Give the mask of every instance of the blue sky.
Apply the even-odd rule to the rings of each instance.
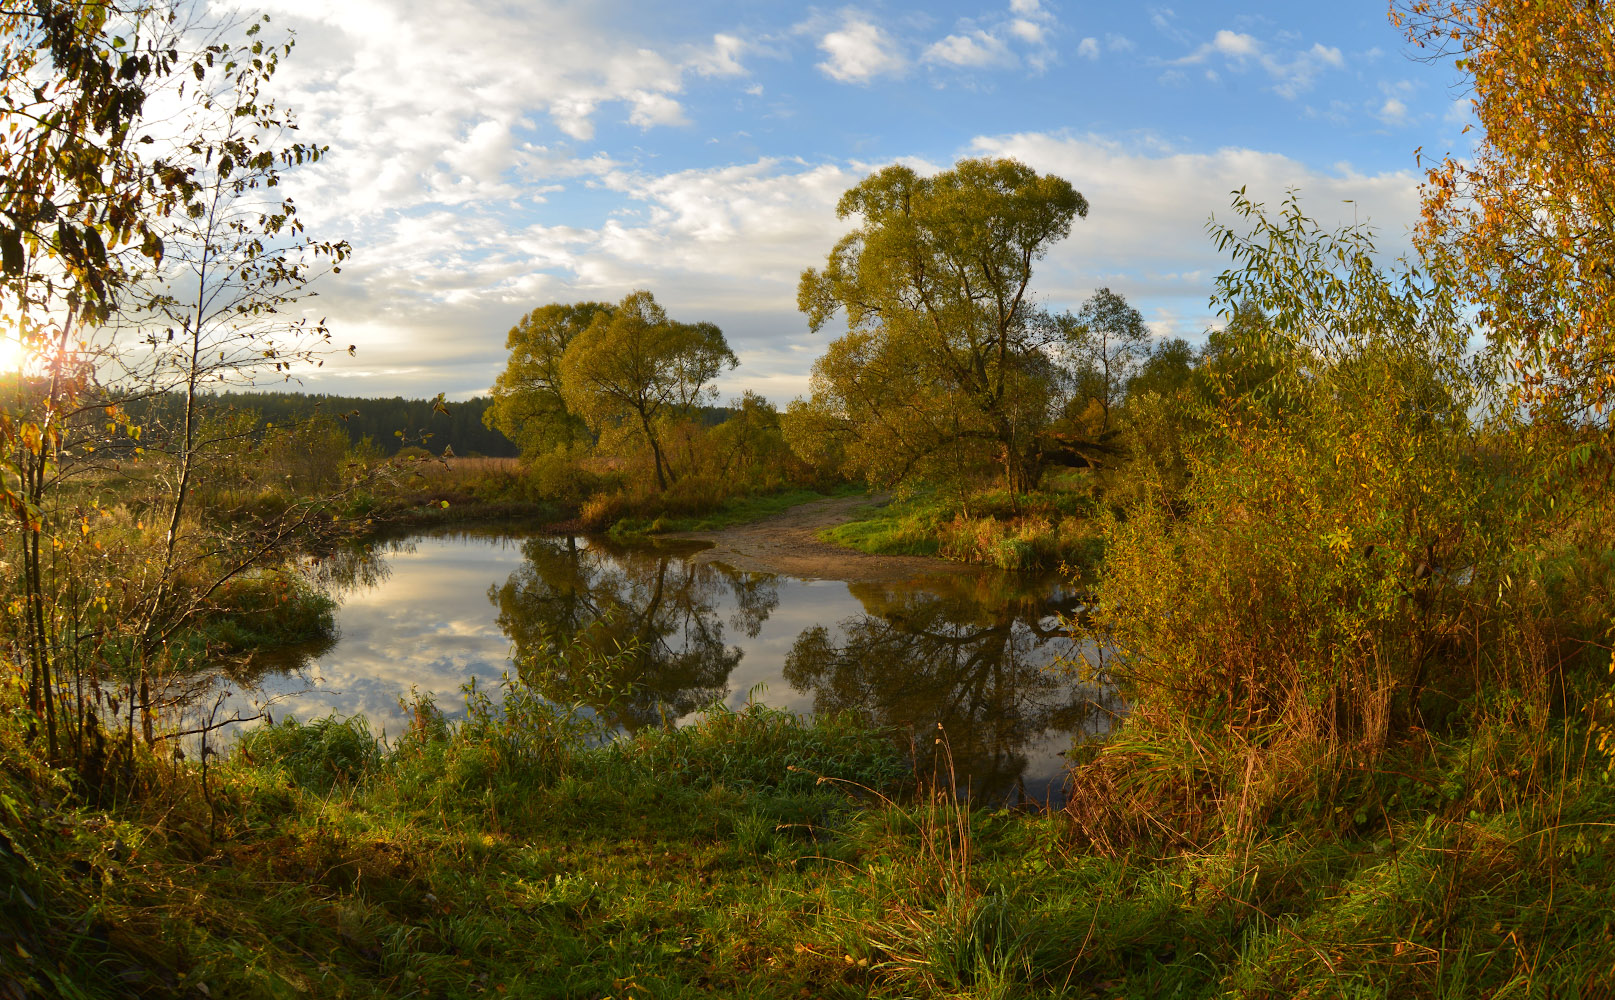
[[[1435,155],[1466,149],[1466,108],[1452,67],[1416,61],[1379,0],[1308,3],[1111,4],[1014,0],[974,3],[819,6],[778,3],[490,2],[483,0],[268,0],[275,28],[295,30],[299,45],[275,86],[301,114],[304,136],[331,144],[330,158],[293,178],[291,188],[316,236],[352,240],[357,255],[342,275],[324,279],[310,308],[359,351],[304,377],[308,391],[464,397],[485,391],[503,364],[505,331],[525,310],[554,301],[616,300],[635,288],[650,288],[675,318],[719,322],[743,363],[719,385],[726,396],[751,387],[780,404],[807,391],[809,370],[832,334],[810,335],[793,302],[797,274],[820,260],[844,229],[832,212],[838,195],[865,174],[895,160],[941,170],[962,156],[1009,155],[1071,180],[1093,209],[1041,266],[1035,286],[1042,305],[1075,308],[1095,287],[1112,286],[1140,307],[1158,335],[1200,338],[1214,319],[1207,302],[1220,262],[1204,233],[1209,216],[1224,217],[1233,187],[1275,203],[1292,186],[1320,220],[1372,222],[1390,251],[1403,252],[1417,209],[1416,147]]]

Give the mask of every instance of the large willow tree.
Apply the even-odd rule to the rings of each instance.
[[[842,196],[836,212],[841,219],[857,218],[860,224],[836,244],[823,267],[806,269],[799,282],[798,303],[815,332],[843,312],[849,329],[814,367],[811,400],[792,407],[791,438],[814,452],[834,448],[846,470],[881,484],[916,475],[951,478],[997,466],[1012,495],[1033,486],[1038,469],[1038,434],[1052,418],[1056,378],[1042,347],[1049,329],[1028,299],[1033,267],[1088,209],[1087,201],[1068,182],[1009,159],[965,159],[952,169],[927,178],[899,164],[872,174]]]
[[[672,477],[663,446],[662,426],[665,419],[689,414],[694,408],[717,397],[712,382],[725,369],[739,364],[718,326],[708,322],[686,323],[671,320],[649,291],[634,291],[608,312],[598,312],[587,327],[571,339],[559,361],[560,393],[568,409],[597,431],[608,425],[636,425],[652,454],[658,486],[665,490]]]

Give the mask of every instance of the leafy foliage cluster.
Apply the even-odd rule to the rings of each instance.
[[[720,330],[712,324],[672,322],[648,292],[634,292],[619,303],[551,304],[531,311],[509,333],[510,358],[493,389],[483,421],[519,445],[538,496],[577,509],[582,526],[602,531],[626,520],[686,517],[713,512],[738,498],[821,485],[823,480],[785,444],[779,415],[765,399],[749,391],[725,407],[715,407],[714,377],[737,363]]]
[[[1609,194],[1615,184],[1615,150],[1608,125],[1610,95],[1615,92],[1615,41],[1607,5],[1563,2],[1512,4],[1486,0],[1397,0],[1392,13],[1413,42],[1437,58],[1453,57],[1470,86],[1470,104],[1481,131],[1473,154],[1442,157],[1429,168],[1423,193],[1423,217],[1417,236],[1427,259],[1454,279],[1479,308],[1479,318],[1512,366],[1518,399],[1550,418],[1606,420],[1615,391],[1615,237],[1611,236],[1615,213]]]
[[[1032,296],[1033,265],[1087,213],[1089,203],[1066,181],[1010,160],[967,160],[927,178],[904,166],[885,167],[844,194],[837,216],[861,220],[831,251],[824,267],[803,271],[797,301],[815,332],[843,312],[849,329],[814,366],[812,398],[791,404],[787,432],[794,447],[812,460],[881,486],[917,482],[975,485],[996,472],[1010,497],[1036,488],[1047,466],[1095,466],[1111,451],[1111,410],[1121,398],[1130,370],[1147,355],[1149,337],[1140,314],[1109,289],[1102,289],[1076,314],[1051,315],[1037,307]]]

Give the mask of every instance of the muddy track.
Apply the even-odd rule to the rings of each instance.
[[[708,532],[686,532],[663,536],[710,542],[713,546],[691,557],[698,562],[718,562],[740,570],[777,573],[805,579],[839,580],[848,582],[905,579],[962,570],[958,564],[939,559],[913,556],[869,555],[818,540],[818,531],[855,519],[860,508],[883,504],[886,498],[859,496],[821,500],[803,504],[761,521]]]

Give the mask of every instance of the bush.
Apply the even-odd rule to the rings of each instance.
[[[607,489],[611,483],[610,479],[584,466],[575,454],[564,450],[557,450],[531,460],[528,464],[527,474],[531,488],[538,499],[575,507],[581,506],[589,499]]]
[[[352,784],[377,767],[381,759],[380,747],[363,716],[340,719],[333,715],[306,725],[300,724],[292,716],[244,733],[238,744],[239,754],[255,765],[283,768],[293,782],[303,787],[324,791],[339,783]]]
[[[597,493],[586,500],[579,511],[578,520],[587,531],[603,531],[630,515],[634,508],[630,499],[622,492]]]
[[[720,784],[732,787],[799,792],[811,790],[824,779],[879,791],[890,787],[907,775],[909,768],[889,734],[866,727],[850,716],[809,721],[791,712],[753,704],[737,712],[720,707],[708,711],[697,723],[679,728],[640,733],[635,739],[611,745],[608,752],[649,777],[672,778],[701,787]]]
[[[1543,503],[1549,472],[1532,455],[1555,450],[1476,426],[1470,416],[1486,382],[1466,360],[1467,329],[1441,288],[1381,275],[1357,237],[1335,235],[1328,254],[1297,251],[1316,235],[1300,215],[1287,215],[1283,227],[1257,223],[1262,242],[1245,245],[1250,270],[1222,279],[1232,301],[1273,308],[1272,337],[1240,347],[1270,374],[1247,392],[1221,385],[1195,419],[1202,429],[1181,495],[1163,478],[1142,482],[1137,503],[1106,526],[1106,563],[1092,620],[1093,636],[1135,709],[1119,733],[1075,772],[1074,806],[1091,828],[1116,832],[1134,815],[1184,816],[1184,838],[1250,837],[1269,819],[1323,798],[1354,814],[1346,779],[1444,718],[1459,726],[1504,725],[1543,738],[1562,668],[1579,660],[1592,634],[1586,608],[1610,606],[1611,579],[1563,539],[1602,504],[1582,486],[1560,495],[1578,515]],[[1333,282],[1315,272],[1340,248],[1352,281]],[[1553,581],[1574,578],[1574,601]],[[1566,558],[1577,566],[1564,574],[1552,569]]]
[[[220,644],[229,652],[249,652],[256,649],[334,638],[336,602],[295,572],[273,571],[239,577],[222,586],[217,597],[221,613],[208,619],[203,633],[210,642]]]

